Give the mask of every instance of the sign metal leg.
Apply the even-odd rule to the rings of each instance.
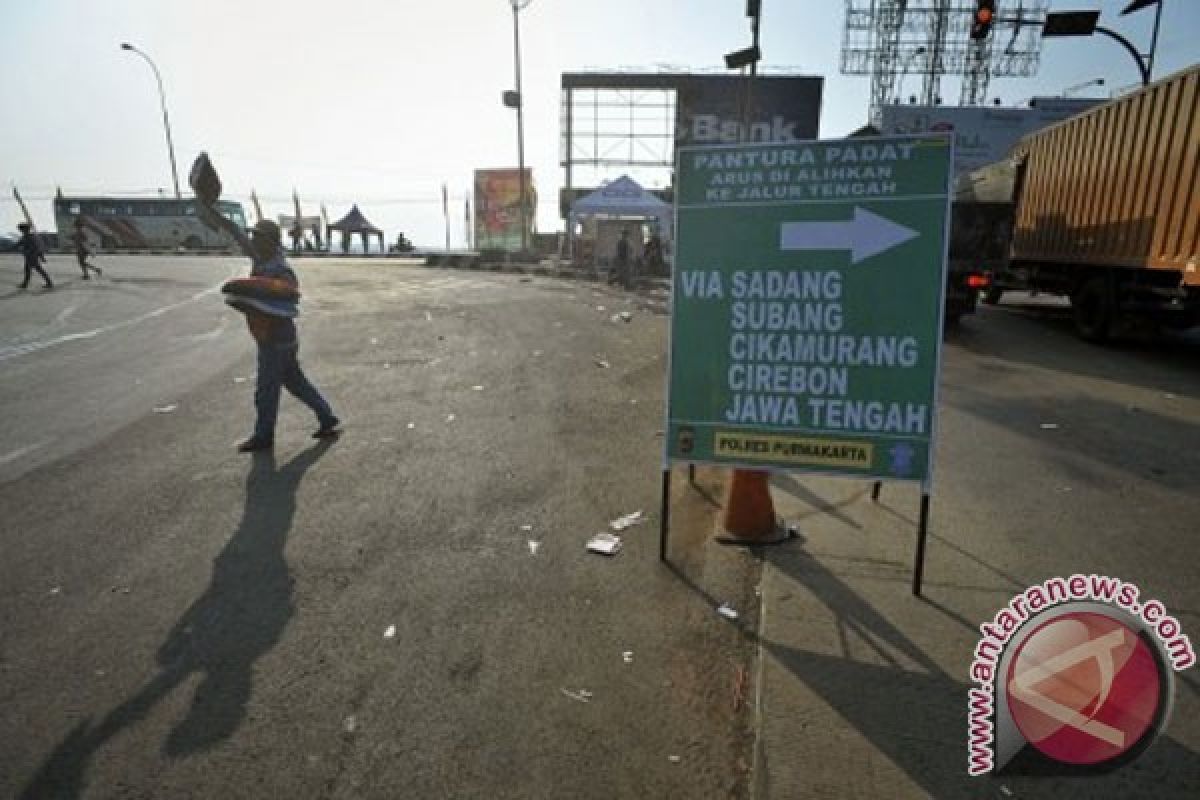
[[[927,492],[923,492],[921,498],[918,528],[917,548],[914,565],[912,591],[913,595],[920,596],[921,591],[928,526],[928,520],[930,505],[930,496]]]
[[[669,467],[662,472],[662,490],[660,516],[660,543],[659,557],[662,562],[667,562],[667,550],[669,530],[669,514],[671,471]]]
[[[880,495],[882,485],[882,481],[875,481],[872,487],[871,498],[873,502],[878,502]]]

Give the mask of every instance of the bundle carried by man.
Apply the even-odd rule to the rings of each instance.
[[[207,154],[201,152],[194,162],[189,175],[189,183],[197,198],[202,220],[216,229],[225,229],[255,262],[254,274],[249,277],[233,279],[226,282],[221,290],[228,305],[246,314],[259,313],[274,317],[293,318],[297,316],[300,296],[292,271],[282,263],[279,248],[281,244],[281,232],[277,223],[264,218],[259,220],[252,230],[253,240],[230,221],[221,217],[216,205],[222,190],[221,181]],[[261,242],[264,246],[259,248],[253,247],[252,240]]]

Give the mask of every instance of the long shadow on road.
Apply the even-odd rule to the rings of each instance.
[[[306,471],[328,450],[334,440],[323,440],[278,469],[271,451],[257,453],[247,477],[244,513],[236,532],[216,558],[209,586],[178,620],[157,652],[158,672],[135,693],[93,725],[90,718],[79,724],[61,741],[24,790],[23,798],[77,798],[83,795],[85,775],[90,760],[104,744],[124,730],[142,721],[164,697],[195,673],[203,675],[187,715],[173,727],[162,748],[172,759],[201,751],[231,736],[243,721],[252,692],[254,663],[277,644],[293,613],[293,582],[283,553],[296,509],[296,492]]]
[[[769,552],[765,557],[776,568],[812,593],[832,613],[841,644],[841,653],[821,653],[764,638],[760,641],[766,653],[795,677],[925,793],[936,798],[1013,796],[1000,787],[1014,787],[1017,796],[1055,798],[1195,797],[1194,789],[1200,779],[1200,761],[1197,754],[1168,735],[1161,737],[1131,766],[1103,775],[1075,773],[1048,763],[1027,748],[1001,775],[975,779],[967,775],[967,705],[969,684],[948,673],[885,615],[832,570],[803,548],[803,539],[795,539],[792,544]],[[849,639],[852,635],[873,650],[879,660],[874,664],[850,656]],[[949,612],[954,621],[972,627],[959,613]],[[901,664],[902,655],[911,665]],[[949,611],[935,603],[937,610]]]

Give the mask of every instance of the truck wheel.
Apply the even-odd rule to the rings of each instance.
[[[1074,321],[1078,334],[1087,341],[1100,342],[1107,340],[1110,334],[1113,314],[1112,303],[1106,280],[1101,275],[1089,279],[1071,298]]]
[[[1004,292],[1004,290],[998,287],[990,286],[983,295],[983,301],[985,304],[995,306],[999,303]]]
[[[200,250],[203,246],[203,241],[198,237],[193,235],[186,238],[183,244],[183,247],[189,250]]]

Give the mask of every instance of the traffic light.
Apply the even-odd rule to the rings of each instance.
[[[975,40],[982,40],[990,36],[996,12],[996,0],[977,0],[970,30],[970,39]]]

